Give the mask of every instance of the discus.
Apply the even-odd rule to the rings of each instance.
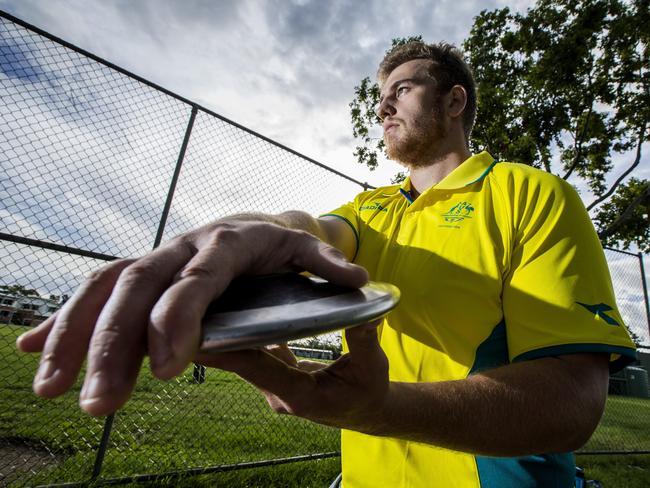
[[[240,277],[233,281],[223,294],[210,304],[202,320],[201,352],[221,352],[253,348],[300,339],[359,325],[382,317],[398,305],[400,294],[398,288],[391,284],[372,281],[360,288],[351,288],[335,285],[320,278],[293,273],[249,277]]]

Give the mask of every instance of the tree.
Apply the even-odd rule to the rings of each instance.
[[[647,180],[629,179],[641,162],[643,145],[647,138],[650,113],[649,30],[650,20],[646,0],[540,0],[524,15],[513,13],[507,8],[480,12],[463,47],[474,72],[478,89],[479,111],[471,142],[472,150],[486,149],[497,159],[526,163],[553,173],[579,186],[586,186],[595,198],[587,204],[604,244],[628,247],[633,243],[645,250],[650,247],[650,222],[647,216],[650,199]],[[613,159],[626,162],[627,168],[608,186],[608,179],[614,168]],[[371,149],[366,148],[366,160],[372,160]],[[375,93],[366,86],[365,94]]]
[[[0,285],[0,291],[13,295],[27,297],[31,296],[40,297],[40,294],[34,289],[29,289],[21,285]]]
[[[627,248],[634,243],[645,252],[649,252],[650,230],[648,223],[650,212],[650,184],[632,177],[628,182],[619,186],[615,195],[606,203],[602,205],[595,217],[598,227],[605,229],[598,234],[605,245],[613,245],[618,241],[623,241],[623,246]]]

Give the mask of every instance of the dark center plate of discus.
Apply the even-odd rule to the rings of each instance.
[[[398,304],[400,293],[398,288],[391,284],[376,282],[370,282],[360,289],[337,286],[319,278],[292,273],[253,277],[244,277],[234,280],[222,295],[210,304],[202,321],[202,333],[201,350],[219,352],[244,349],[291,341],[357,325],[382,317]]]

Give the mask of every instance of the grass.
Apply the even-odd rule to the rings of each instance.
[[[115,417],[110,446],[103,465],[102,477],[108,478],[264,460],[335,451],[339,450],[338,431],[296,418],[274,414],[256,390],[229,373],[209,370],[204,384],[195,384],[192,380],[192,367],[174,381],[162,382],[151,377],[145,364],[133,398]],[[90,477],[103,426],[103,419],[90,418],[77,407],[79,381],[68,394],[54,400],[41,400],[31,392],[31,380],[38,364],[38,356],[18,353],[14,346],[15,337],[26,329],[16,326],[0,325],[0,462],[0,472],[16,485],[79,481]],[[300,466],[316,465],[312,462],[289,467],[247,470],[252,480],[271,472],[283,472],[302,479]],[[20,459],[8,460],[12,451],[17,451],[31,448],[42,463],[35,467],[21,464]],[[210,477],[222,479],[240,475],[229,473],[220,473]],[[13,474],[6,472],[11,462]],[[4,483],[0,474],[0,486]]]
[[[606,410],[597,430],[582,451],[599,451],[603,450],[616,451],[622,451],[637,450],[650,451],[650,400],[646,399],[617,396],[608,396]]]
[[[650,485],[650,455],[576,455],[576,464],[584,469],[587,479],[595,479],[600,481],[605,488],[648,488]]]
[[[273,414],[256,390],[229,373],[209,370],[204,384],[193,383],[191,367],[178,379],[164,383],[153,378],[144,366],[133,399],[116,415],[109,447],[102,470],[103,479],[264,460],[335,451],[339,450],[338,431],[299,419]],[[103,419],[90,418],[77,407],[79,383],[68,393],[57,399],[48,401],[37,398],[31,390],[31,380],[38,362],[38,356],[18,353],[13,344],[23,327],[0,325],[0,485],[18,486],[80,481],[90,477],[103,426]],[[340,459],[326,459],[208,474],[186,478],[169,477],[144,486],[205,487],[209,486],[326,487],[340,470]],[[602,423],[585,450],[650,450],[650,400],[610,396]],[[576,462],[586,470],[588,477],[601,480],[606,486],[649,487],[650,456],[593,456],[579,455]]]

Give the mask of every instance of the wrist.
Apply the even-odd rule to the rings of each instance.
[[[391,413],[394,409],[394,399],[396,395],[395,390],[398,384],[394,382],[388,382],[387,387],[382,396],[369,403],[365,408],[363,412],[359,412],[358,419],[358,425],[351,429],[368,435],[381,436],[390,436],[392,431],[391,425],[394,421],[394,415]]]

